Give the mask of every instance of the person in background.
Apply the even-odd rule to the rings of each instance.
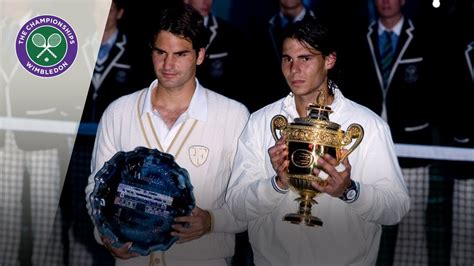
[[[248,119],[248,111],[244,105],[205,88],[196,80],[196,69],[204,60],[208,36],[202,17],[190,6],[184,5],[165,9],[157,15],[156,26],[151,43],[151,55],[157,79],[152,82],[149,87],[120,98],[108,106],[100,121],[91,165],[92,171],[86,191],[86,200],[94,189],[94,177],[107,160],[120,151],[130,151],[139,146],[158,149],[174,156],[177,163],[188,171],[197,205],[190,216],[176,217],[172,235],[180,239],[165,252],[154,252],[147,256],[140,256],[127,250],[134,243],[128,242],[118,248],[112,246],[111,240],[95,231],[97,241],[104,245],[116,258],[116,265],[187,265],[226,265],[234,253],[235,233],[245,230],[245,224],[236,221],[225,202],[225,196],[239,137]],[[88,205],[89,215],[92,215],[90,203]],[[189,227],[184,227],[181,223],[190,223]]]
[[[226,199],[236,219],[248,222],[249,237],[253,250],[256,265],[375,265],[381,234],[381,224],[396,224],[408,213],[410,201],[398,163],[388,125],[375,113],[345,97],[334,82],[328,79],[328,73],[336,64],[337,55],[328,29],[315,18],[309,17],[295,23],[284,32],[281,69],[291,90],[289,95],[253,113],[240,139]],[[275,144],[270,127],[272,118],[279,114],[288,118],[289,122],[293,122],[295,118],[307,116],[307,107],[319,98],[324,100],[321,104],[331,107],[333,112],[328,119],[339,124],[343,129],[356,122],[364,128],[365,135],[359,146],[340,164],[328,154],[317,159],[321,169],[315,168],[313,173],[316,177],[323,171],[328,175],[326,187],[313,182],[311,186],[323,193],[317,197],[318,204],[313,206],[313,210],[324,223],[323,227],[315,228],[302,225],[298,226],[282,220],[285,214],[295,211],[298,194],[289,189],[287,174],[289,163],[289,155],[285,137],[280,138]]]
[[[209,32],[209,41],[206,47],[206,57],[204,61],[197,69],[197,77],[203,86],[226,96],[239,101],[247,105],[245,96],[248,95],[243,84],[241,75],[238,70],[243,68],[243,59],[245,55],[246,48],[243,39],[243,34],[235,27],[228,22],[212,13],[213,0],[184,0],[184,3],[189,4],[203,16],[205,26]]]
[[[279,0],[279,7],[278,12],[269,19],[262,22],[256,22],[251,29],[250,45],[253,47],[250,53],[252,58],[260,59],[251,65],[252,71],[248,74],[252,75],[252,82],[250,86],[259,93],[253,93],[252,97],[252,101],[249,108],[252,112],[286,95],[290,92],[289,88],[285,81],[280,69],[282,42],[282,33],[287,26],[306,17],[315,16],[313,12],[303,5],[303,1],[299,0]]]
[[[431,145],[435,144],[437,111],[439,107],[439,94],[443,89],[441,77],[443,77],[439,51],[438,40],[431,41],[427,29],[410,18],[404,12],[405,0],[375,0],[375,9],[378,17],[361,31],[354,31],[348,40],[346,54],[350,58],[346,60],[344,93],[355,101],[369,108],[383,118],[389,125],[394,142],[398,144],[410,144]],[[417,217],[425,211],[428,203],[430,176],[432,160],[399,156],[399,161],[413,206],[400,225],[384,226],[380,259],[380,263],[427,264],[427,245],[424,220]]]
[[[455,10],[448,18],[439,23],[446,24],[449,34],[443,35],[448,46],[444,51],[449,51],[442,55],[449,60],[443,69],[446,80],[444,87],[444,97],[443,106],[449,106],[450,111],[439,113],[441,128],[440,146],[453,147],[467,149],[462,152],[470,152],[456,160],[443,160],[438,164],[439,170],[433,192],[436,197],[429,210],[432,214],[427,217],[427,228],[434,228],[430,232],[433,236],[428,243],[431,248],[429,264],[458,265],[469,264],[474,261],[474,254],[469,251],[474,249],[474,225],[470,220],[473,216],[471,210],[474,210],[474,203],[471,198],[474,187],[474,176],[472,170],[474,166],[473,158],[474,140],[474,131],[466,119],[466,114],[472,113],[472,100],[474,96],[474,28],[464,26],[474,24],[474,2],[470,1],[454,2],[455,8],[444,7],[446,11]],[[453,28],[459,29],[453,32]]]

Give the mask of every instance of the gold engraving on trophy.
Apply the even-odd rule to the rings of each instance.
[[[314,157],[313,156],[309,151],[302,149],[298,149],[291,154],[291,162],[295,165],[299,167],[310,167],[313,162]]]

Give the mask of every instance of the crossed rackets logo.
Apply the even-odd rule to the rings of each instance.
[[[46,43],[46,38],[40,33],[35,33],[32,37],[32,41],[34,45],[40,48],[45,48],[35,57],[38,58],[46,51],[48,51],[54,58],[58,58],[57,57],[50,49],[50,48],[54,48],[58,46],[61,42],[62,40],[60,35],[56,33],[51,34],[48,38]]]
[[[45,26],[39,28],[32,32],[29,39],[27,43],[27,52],[31,60],[39,65],[44,66],[51,66],[56,64],[62,60],[67,51],[67,47],[65,38],[63,34],[58,30],[54,27],[50,26]]]

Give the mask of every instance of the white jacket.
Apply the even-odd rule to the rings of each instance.
[[[352,167],[351,178],[360,183],[360,194],[358,199],[350,204],[326,194],[321,194],[314,199],[319,203],[312,206],[313,215],[321,218],[324,223],[322,227],[311,227],[304,225],[296,225],[282,220],[283,216],[298,211],[298,203],[294,200],[299,196],[294,192],[283,193],[275,191],[271,181],[276,174],[271,165],[268,149],[275,144],[270,127],[271,119],[278,114],[282,114],[291,122],[298,116],[292,94],[253,113],[240,139],[228,192],[227,201],[232,211],[238,219],[248,222],[249,239],[253,248],[256,265],[374,265],[375,263],[381,235],[381,224],[395,224],[409,211],[409,197],[398,163],[389,129],[386,123],[370,110],[345,98],[338,89],[334,89],[335,98],[331,107],[334,112],[330,116],[330,120],[341,125],[341,129],[346,130],[351,123],[358,123],[364,128],[365,136],[361,143],[348,158]]]
[[[196,240],[180,244],[174,244],[164,255],[168,265],[182,265],[187,261],[204,262],[210,260],[225,262],[225,259],[231,257],[234,251],[235,233],[246,229],[238,224],[225,203],[225,195],[237,146],[238,139],[247,121],[249,115],[247,110],[242,104],[206,89],[198,84],[188,110],[195,110],[196,115],[188,114],[181,132],[176,138],[175,143],[170,151],[178,164],[189,172],[197,207],[210,211],[213,217],[213,231]],[[145,108],[145,100],[156,84],[155,80],[150,87],[120,98],[113,102],[105,111],[100,122],[92,159],[92,171],[86,191],[87,206],[90,214],[89,196],[94,187],[94,177],[97,171],[118,151],[130,151],[139,146],[147,147],[149,142],[153,149],[158,147],[146,113],[152,111]],[[126,260],[117,260],[117,265],[148,265],[148,258],[143,257]],[[200,151],[199,158],[195,156],[197,147]],[[176,153],[179,148],[181,150],[176,158]],[[156,256],[161,258],[163,253]]]

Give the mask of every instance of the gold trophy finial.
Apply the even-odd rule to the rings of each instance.
[[[287,118],[281,115],[277,115],[272,118],[271,125],[272,133],[275,140],[278,140],[277,129],[282,136],[286,136],[286,142],[289,152],[289,158],[290,162],[287,175],[291,189],[299,194],[299,197],[295,200],[299,202],[299,210],[295,213],[290,213],[284,216],[282,220],[297,224],[303,223],[309,226],[322,226],[323,223],[321,219],[312,215],[311,210],[312,204],[318,203],[313,198],[322,192],[312,188],[311,182],[317,182],[323,186],[327,184],[327,179],[312,174],[315,167],[321,168],[317,163],[317,159],[325,154],[329,154],[335,158],[340,162],[346,158],[362,141],[364,134],[363,128],[358,124],[352,124],[347,128],[346,132],[340,129],[340,125],[329,120],[329,114],[333,112],[329,106],[325,105],[326,100],[328,97],[326,91],[321,91],[318,95],[314,104],[308,106],[309,113],[307,117],[296,118],[294,123],[288,123]],[[354,139],[355,141],[346,153],[342,153],[342,148],[352,143]]]

